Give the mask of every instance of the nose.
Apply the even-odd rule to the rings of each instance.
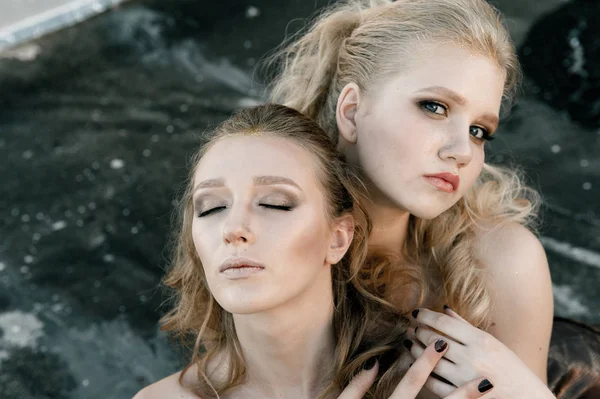
[[[443,160],[452,160],[456,163],[458,168],[461,168],[467,166],[473,158],[472,139],[469,130],[469,126],[457,128],[455,132],[448,132],[446,136],[448,139],[440,149],[439,152],[439,157]]]
[[[250,216],[248,211],[243,209],[231,209],[228,216],[225,221],[223,228],[223,239],[226,244],[237,245],[246,245],[254,243],[256,238],[255,235],[250,226]]]

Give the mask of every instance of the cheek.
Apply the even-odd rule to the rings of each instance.
[[[286,248],[286,252],[302,262],[311,261],[315,261],[324,258],[327,246],[327,238],[326,227],[323,221],[323,217],[318,217],[313,211],[309,214],[301,215],[289,224],[286,233],[281,232],[281,237],[288,236],[285,240],[285,244],[280,247]]]
[[[471,161],[467,167],[467,173],[465,173],[465,187],[465,192],[472,186],[480,175],[482,171],[485,159],[483,147],[477,146],[473,153],[473,157]]]
[[[211,264],[210,259],[208,255],[214,252],[215,245],[214,241],[215,239],[214,234],[210,234],[210,230],[207,230],[206,226],[200,226],[198,221],[196,219],[192,226],[192,237],[195,249],[198,256],[205,267]],[[212,247],[213,251],[209,251]]]

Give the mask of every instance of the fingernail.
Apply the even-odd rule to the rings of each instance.
[[[480,393],[486,392],[492,389],[493,388],[493,384],[487,379],[485,379],[478,385],[478,389]]]
[[[442,339],[438,339],[436,342],[434,347],[437,352],[440,353],[444,351],[447,347],[448,346],[447,342]]]
[[[413,364],[415,363],[411,363],[409,366],[409,369]]]
[[[411,340],[407,339],[406,338],[403,342],[403,343],[406,348],[406,349],[410,350],[413,345],[413,342]]]
[[[416,309],[412,311],[412,315],[414,319],[415,318],[416,319],[418,315],[419,311],[419,309]]]
[[[363,368],[365,370],[371,370],[375,365],[377,361],[378,360],[374,357],[372,357],[364,363]]]
[[[414,334],[416,336],[418,328],[418,327],[419,326],[415,327]]]
[[[443,305],[444,310],[449,310],[447,309],[452,310],[448,305],[447,305]]]

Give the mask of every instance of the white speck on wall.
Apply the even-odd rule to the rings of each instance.
[[[246,10],[246,17],[250,19],[255,18],[260,15],[260,11],[257,7],[253,6],[249,6]]]
[[[255,99],[247,97],[246,97],[238,100],[238,105],[243,108],[256,106],[261,104],[261,102]]]
[[[64,220],[61,220],[57,221],[52,224],[52,228],[54,231],[58,231],[64,229],[67,225],[67,224]]]
[[[20,267],[20,271],[23,275],[24,274],[28,273],[30,269],[29,268],[28,266],[22,266]]]
[[[64,305],[61,303],[55,303],[57,304],[53,304],[51,308],[52,308],[52,311],[56,312],[54,313],[58,313],[60,312],[64,309]]]
[[[560,152],[561,150],[561,149],[560,145],[554,144],[556,145],[552,145],[551,148],[552,153],[556,153],[555,154]]]
[[[33,263],[35,259],[34,257],[30,255],[26,255],[24,258],[24,262],[27,264],[29,264]]]
[[[89,385],[89,380],[85,379],[82,382],[82,386],[84,387],[88,387]]]
[[[35,315],[18,311],[14,311],[0,314],[0,328],[4,329],[4,334],[0,340],[9,345],[22,348],[25,347],[30,347],[35,348],[37,345],[37,341],[42,335],[43,324]]]
[[[149,149],[144,149],[142,153],[144,157],[149,157],[151,154],[151,150]]]
[[[34,156],[33,151],[29,150],[27,150],[22,153],[22,157],[25,159],[30,159]]]
[[[0,272],[5,270],[6,266],[5,267],[5,263],[1,262],[0,263]]]
[[[112,159],[110,162],[110,167],[115,170],[123,168],[125,166],[125,162],[121,159]]]
[[[589,161],[586,159],[582,159],[580,162],[580,166],[585,168],[589,166]]]
[[[583,189],[586,190],[590,190],[592,188],[592,184],[589,182],[584,182],[583,185]]]

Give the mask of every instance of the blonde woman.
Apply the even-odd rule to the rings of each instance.
[[[218,127],[214,134],[196,155],[183,201],[174,262],[164,282],[175,290],[175,307],[163,319],[163,328],[191,341],[191,361],[184,370],[142,390],[135,398],[331,398],[352,399],[365,397],[413,399],[437,362],[449,348],[442,338],[432,344],[412,367],[407,379],[399,382],[397,362],[408,321],[390,305],[370,295],[361,284],[377,266],[376,261],[365,265],[369,225],[360,203],[360,186],[328,137],[316,123],[296,111],[282,106],[268,105],[241,111]],[[478,398],[493,390],[493,383],[480,377],[448,397],[454,399]],[[362,280],[354,278],[360,271]]]
[[[515,381],[514,361],[523,362],[546,384],[548,353],[553,321],[553,302],[550,275],[545,253],[538,239],[527,227],[536,214],[538,195],[523,185],[515,170],[485,164],[485,143],[494,138],[503,99],[509,105],[514,98],[521,77],[514,46],[498,12],[484,0],[358,0],[337,2],[320,14],[304,33],[291,39],[274,58],[280,69],[271,84],[271,100],[296,108],[317,120],[351,164],[359,167],[370,194],[365,204],[373,225],[368,245],[397,258],[384,271],[372,292],[395,304],[400,311],[413,314],[414,328],[406,345],[416,357],[427,343],[445,333],[455,343],[435,370],[444,381],[432,377],[426,385],[432,393],[442,397],[467,381],[482,375],[494,377],[496,398],[529,398]],[[472,328],[452,328],[444,319],[449,314],[463,316]],[[441,312],[445,304],[456,311],[446,310],[447,315],[420,309],[425,308]],[[497,356],[507,346],[516,356]],[[582,384],[593,384],[592,372]]]

